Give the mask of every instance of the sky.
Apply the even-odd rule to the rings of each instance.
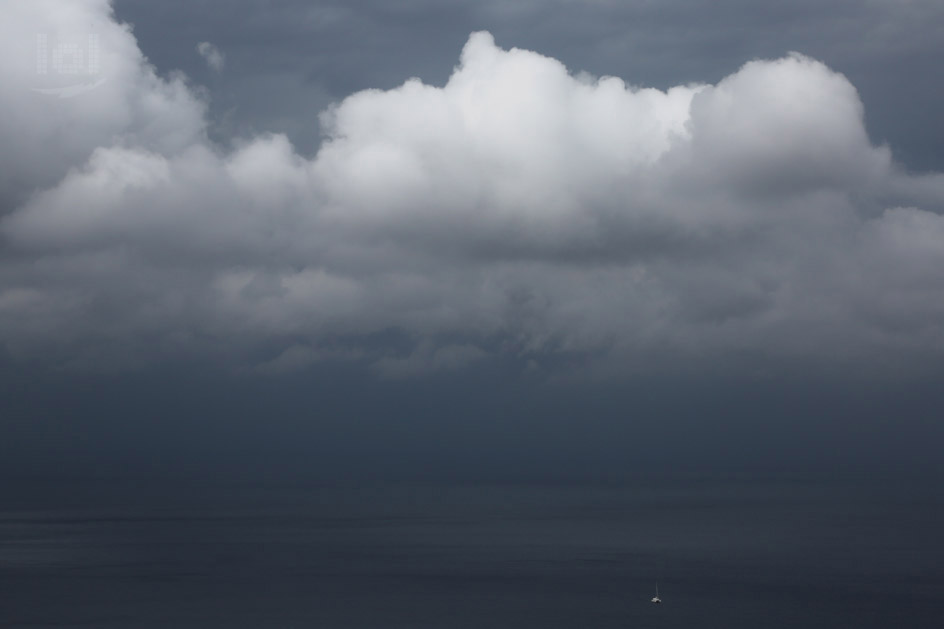
[[[0,22],[0,393],[4,470],[22,476],[67,473],[380,475],[566,478],[647,474],[942,475],[933,446],[944,434],[936,412],[944,398],[935,385],[944,362],[944,85],[936,68],[944,52],[944,6],[932,0],[810,2],[545,0],[300,2],[92,0],[6,0]]]

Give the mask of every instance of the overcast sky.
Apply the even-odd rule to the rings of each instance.
[[[152,450],[154,460],[191,456],[190,439],[240,462],[293,450],[304,468],[314,450],[443,467],[453,457],[537,470],[564,456],[617,471],[626,458],[673,468],[678,461],[825,467],[837,459],[857,468],[934,467],[927,439],[938,438],[936,379],[944,363],[944,84],[937,65],[944,56],[944,5],[934,0],[799,2],[596,0],[273,2],[195,0],[7,0],[0,9],[0,348],[11,448],[31,470],[61,457],[79,462]],[[668,438],[676,444],[663,451],[646,442]]]

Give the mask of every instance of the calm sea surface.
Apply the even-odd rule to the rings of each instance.
[[[115,488],[97,483],[20,492],[0,504],[0,627],[255,627],[606,628],[944,627],[944,502],[940,493],[903,486],[827,485],[811,483],[637,483],[621,485],[446,485],[424,484],[317,486],[148,485],[129,482]],[[657,581],[664,605],[650,604]]]

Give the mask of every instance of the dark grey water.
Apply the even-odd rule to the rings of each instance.
[[[944,627],[944,501],[939,493],[904,488],[792,483],[639,483],[620,485],[379,485],[242,487],[186,484],[103,488],[99,483],[60,489],[42,499],[24,495],[7,499],[0,513],[0,627],[310,627],[345,628],[380,627],[492,628],[717,627]],[[649,604],[657,580],[664,605]]]

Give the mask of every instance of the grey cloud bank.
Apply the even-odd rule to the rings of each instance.
[[[802,54],[750,62],[714,84],[685,84],[665,90],[638,87],[615,77],[592,77],[536,52],[498,47],[487,32],[472,33],[446,85],[436,87],[414,78],[393,89],[355,92],[319,115],[326,136],[316,154],[304,157],[283,134],[257,134],[226,150],[207,139],[208,115],[203,97],[180,76],[160,78],[103,0],[66,3],[13,3],[4,22],[2,150],[0,308],[0,342],[15,362],[78,369],[125,369],[167,360],[196,358],[260,373],[280,374],[324,361],[364,362],[381,378],[404,378],[509,358],[540,372],[562,356],[583,356],[603,370],[676,369],[755,356],[851,370],[908,370],[940,359],[944,350],[944,174],[911,175],[894,162],[890,148],[870,143],[858,92],[844,76]],[[45,102],[28,88],[34,79],[22,57],[34,32],[78,31],[96,23],[108,81],[67,104]]]

